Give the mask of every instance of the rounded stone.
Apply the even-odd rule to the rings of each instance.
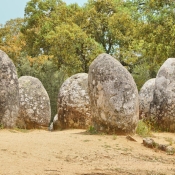
[[[140,119],[149,118],[151,117],[152,113],[151,107],[153,102],[155,87],[155,78],[154,78],[152,79],[151,79],[145,82],[145,83],[140,90],[139,95],[139,117]]]
[[[0,50],[0,125],[2,125],[4,127],[11,128],[16,126],[16,120],[18,116],[19,108],[19,86],[17,74],[16,69],[12,61],[5,52],[4,52]]]
[[[58,97],[58,119],[55,125],[56,125],[63,129],[68,128],[74,128],[85,129],[89,127],[91,123],[90,107],[89,103],[88,86],[88,74],[84,73],[79,73],[72,76],[65,81],[62,85],[59,92]]]
[[[135,83],[130,73],[115,59],[111,56],[107,54],[100,54],[92,63],[90,66],[89,71],[88,81],[90,102],[91,108],[91,112],[93,124],[96,130],[108,133],[134,133],[139,119],[139,110],[138,91]]]
[[[48,95],[44,87],[40,81],[39,79],[29,76],[23,76],[19,78],[19,86],[20,106],[20,116],[19,116],[17,125],[21,128],[31,129],[40,128],[48,128],[51,117],[51,113],[50,100]]]
[[[160,68],[156,77],[155,84],[154,104],[156,109],[156,118],[157,120],[155,121],[158,126],[161,130],[170,131],[174,132],[175,130],[175,107],[174,109],[175,103],[175,58],[168,58]]]

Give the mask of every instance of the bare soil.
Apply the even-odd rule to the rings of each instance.
[[[144,147],[142,143],[142,138],[137,135],[132,136],[137,142],[127,140],[126,136],[106,135],[91,135],[86,133],[85,130],[70,130],[51,132],[43,130],[32,130],[28,131],[16,130],[0,130],[0,175],[116,175],[120,174],[125,175],[158,175],[169,174],[167,175],[175,174],[175,155],[169,155],[165,152],[154,149]],[[153,138],[156,142],[170,144],[174,146],[175,140],[175,134],[171,133],[155,133]]]

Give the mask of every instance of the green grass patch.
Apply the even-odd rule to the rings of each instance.
[[[98,133],[95,128],[94,126],[90,126],[87,132],[92,135],[97,134]]]
[[[138,123],[136,131],[136,133],[140,136],[144,137],[151,136],[151,126],[143,121],[141,119]]]

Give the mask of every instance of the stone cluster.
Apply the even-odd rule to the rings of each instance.
[[[118,61],[108,54],[100,54],[90,65],[88,74],[84,73],[79,73],[72,76],[65,81],[61,87],[58,96],[58,112],[56,118],[50,126],[50,130],[56,129],[77,128],[87,129],[88,127],[93,126],[95,130],[107,133],[134,133],[140,116],[140,119],[151,119],[160,129],[168,131],[175,131],[175,58],[170,58],[166,60],[159,70],[155,79],[148,80],[143,86],[138,94],[137,88],[132,76]],[[17,127],[30,129],[48,127],[51,117],[51,110],[49,97],[41,82],[36,78],[28,76],[23,76],[18,79],[16,69],[13,63],[7,55],[7,54],[0,50],[0,125],[8,128]]]
[[[41,82],[37,78],[25,76],[18,79],[16,69],[13,63],[6,53],[0,50],[0,126],[7,128],[12,128],[16,127],[25,128],[29,129],[34,128],[48,127],[51,118],[50,101],[48,95],[43,86]]]
[[[139,119],[139,110],[138,91],[135,83],[130,73],[114,58],[107,54],[101,54],[94,60],[90,66],[88,74],[78,74],[74,75],[65,81],[60,89],[58,97],[58,119],[55,124],[62,129],[67,128],[86,128],[90,126],[94,126],[95,130],[107,133],[134,133]],[[52,123],[50,129],[54,128],[54,124]]]

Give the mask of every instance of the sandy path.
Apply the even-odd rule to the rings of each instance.
[[[156,152],[152,149],[146,148],[142,145],[142,139],[137,136],[133,136],[138,142],[133,142],[129,141],[123,136],[92,135],[86,135],[84,130],[70,130],[54,132],[50,132],[42,130],[27,131],[26,133],[14,130],[0,130],[0,175],[99,175],[134,174],[175,174],[175,155],[168,155],[163,152]],[[165,142],[166,138],[171,138],[171,140],[175,141],[175,134],[159,133],[155,138],[157,142]]]

